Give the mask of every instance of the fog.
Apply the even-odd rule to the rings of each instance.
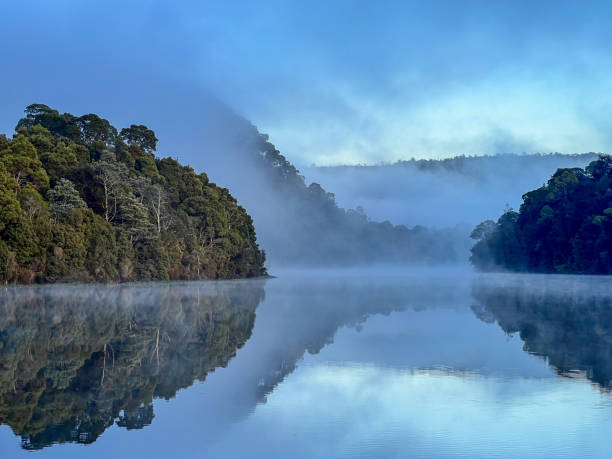
[[[361,206],[370,217],[377,220],[389,219],[392,223],[410,226],[418,224],[435,227],[450,227],[460,224],[472,227],[487,219],[496,220],[508,205],[517,211],[522,201],[522,195],[543,185],[558,168],[583,167],[596,158],[597,154],[571,155],[508,155],[460,158],[452,160],[421,162],[403,162],[390,165],[344,167],[309,167],[302,170],[308,179],[322,184],[326,189],[333,190],[340,205],[349,208]]]
[[[497,217],[508,205],[518,208],[522,194],[543,184],[557,167],[584,166],[588,158],[546,157],[536,161],[511,157],[466,162],[464,170],[421,170],[413,164],[359,168],[316,168],[305,164],[372,164],[411,157],[451,157],[456,153],[490,154],[518,152],[599,150],[609,147],[609,118],[601,94],[609,94],[597,50],[606,51],[606,41],[599,38],[606,23],[591,23],[564,4],[555,22],[580,29],[585,42],[568,41],[557,26],[541,29],[546,7],[502,19],[478,3],[464,10],[454,5],[440,15],[437,8],[406,3],[400,15],[389,4],[359,8],[343,3],[306,9],[293,5],[166,5],[153,1],[131,6],[113,2],[97,5],[66,1],[23,5],[9,2],[1,6],[3,16],[11,19],[0,32],[3,67],[0,83],[5,88],[0,130],[10,135],[25,106],[37,102],[78,115],[95,112],[119,128],[142,123],[157,132],[159,157],[174,156],[228,189],[252,215],[260,244],[267,252],[270,267],[285,265],[361,265],[375,263],[446,264],[467,262],[470,228],[484,219]],[[270,140],[304,177],[303,183],[274,158],[262,162],[261,137],[254,126],[270,135]],[[575,67],[550,65],[556,57],[569,55],[581,68],[578,79]],[[388,33],[372,36],[362,34],[365,24],[389,25]],[[547,41],[534,48],[542,32],[568,45],[569,51]],[[482,30],[474,27],[483,13],[491,20]],[[349,14],[353,22],[340,26],[333,18]],[[522,30],[519,40],[508,40],[508,31]],[[327,193],[334,193],[339,209]],[[324,186],[308,188],[313,181]],[[424,48],[413,45],[425,41]]]
[[[92,155],[56,138],[57,151],[79,152],[79,175],[86,186],[105,176],[104,167],[119,170],[115,185],[138,178],[114,204],[132,208],[131,218],[101,219],[110,206],[105,183],[93,186],[95,199],[83,200],[90,187],[63,187],[67,200],[53,200],[62,172],[35,192],[20,168],[39,167],[32,149],[20,138],[23,158],[0,145],[0,202],[6,202],[0,235],[14,234],[14,246],[0,239],[1,272],[18,271],[54,285],[0,286],[0,451],[11,457],[39,456],[47,458],[355,457],[608,457],[612,419],[612,299],[609,276],[479,273],[468,263],[475,225],[521,206],[522,195],[543,185],[558,168],[584,167],[601,152],[612,152],[612,41],[609,34],[612,3],[603,1],[453,0],[309,0],[164,1],[0,0],[0,133],[10,137],[26,106],[37,102],[76,116],[95,113],[119,129],[142,124],[156,132],[158,158],[172,157],[226,189],[249,214],[267,263],[254,245],[250,221],[225,194],[197,179],[183,193],[174,168],[166,176],[161,162],[133,160],[111,139]],[[499,245],[506,259],[518,259],[533,240],[537,249],[570,248],[575,259],[584,245],[596,262],[608,255],[609,208],[581,222],[575,214],[576,237],[552,220],[563,213],[536,199],[533,232],[555,237],[523,237],[510,223],[496,232],[484,231],[483,252],[490,255],[506,235],[512,244]],[[97,279],[97,255],[120,274],[159,260],[160,269],[147,278],[178,278],[189,263],[182,281],[105,284],[60,283],[63,264],[95,272],[86,281]],[[146,245],[132,237],[136,223],[147,223],[147,192],[156,185],[158,218],[163,204],[160,184],[167,185],[167,226],[139,230]],[[223,281],[186,279],[224,275],[262,277]],[[541,199],[571,205],[558,191]],[[252,259],[258,270],[240,269]],[[114,151],[121,165],[105,160]],[[590,196],[587,186],[574,196]],[[571,269],[564,261],[553,269]]]
[[[318,167],[303,168],[304,184],[319,183],[328,192],[333,194],[339,207],[358,210],[351,214],[376,222],[388,221],[394,225],[404,225],[409,228],[424,226],[428,228],[428,238],[414,236],[417,245],[430,245],[429,249],[409,253],[400,261],[410,264],[466,264],[472,242],[468,235],[477,224],[487,219],[495,220],[508,208],[518,209],[522,202],[522,195],[543,185],[558,168],[584,167],[598,156],[594,152],[575,155],[549,154],[524,155],[510,154],[479,157],[459,157],[441,161],[407,161],[391,165]],[[233,143],[233,148],[227,148],[241,123],[237,119],[233,126],[226,125],[228,140],[217,148],[204,149],[224,152],[221,156],[227,163],[218,161],[208,162],[206,170],[222,184],[228,187],[253,216],[263,247],[267,249],[273,262],[284,265],[364,264],[357,252],[369,252],[368,263],[398,262],[397,258],[381,255],[366,235],[352,241],[341,229],[341,222],[326,214],[322,216],[318,207],[300,205],[296,197],[271,182],[272,176],[256,164],[258,149],[254,142]],[[319,252],[312,244],[330,245],[339,251],[333,257]],[[317,222],[317,235],[313,241],[312,229],[305,222]],[[227,162],[235,165],[228,170]]]

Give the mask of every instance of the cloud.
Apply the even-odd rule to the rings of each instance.
[[[0,122],[3,131],[11,131],[16,114],[33,101],[47,102],[71,112],[106,111],[118,125],[137,117],[163,134],[161,147],[188,146],[173,130],[198,110],[191,107],[184,115],[166,110],[173,102],[182,107],[206,104],[211,94],[270,134],[283,153],[299,165],[392,161],[409,157],[448,157],[454,154],[493,153],[515,148],[525,152],[556,150],[563,152],[612,150],[610,111],[612,99],[608,77],[612,62],[607,20],[612,8],[607,2],[593,2],[578,8],[574,2],[437,2],[283,2],[214,4],[191,1],[172,6],[155,0],[126,5],[113,0],[102,5],[65,0],[52,3],[36,1],[25,6],[10,1],[0,7],[3,16],[11,18],[0,31],[0,47],[5,71],[0,76],[2,87],[20,89],[6,92]],[[188,161],[199,153],[190,147],[183,159]]]

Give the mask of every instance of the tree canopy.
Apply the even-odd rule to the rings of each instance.
[[[471,235],[477,241],[472,250],[471,262],[478,268],[484,270],[502,270],[558,273],[612,274],[612,156],[602,155],[585,168],[558,169],[544,186],[523,195],[523,202],[518,212],[508,209],[496,222],[490,221],[481,223]]]
[[[79,117],[66,113],[62,114],[44,104],[34,104],[27,107],[12,139],[0,135],[0,281],[6,283],[52,282],[63,280],[112,281],[184,279],[215,279],[251,277],[265,274],[265,254],[258,247],[252,219],[227,190],[211,183],[205,173],[200,174],[170,158],[162,159],[154,156],[157,140],[155,133],[144,125],[133,125],[119,131],[107,120],[91,113]]]

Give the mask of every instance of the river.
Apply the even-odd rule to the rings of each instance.
[[[152,283],[121,285],[65,285],[3,288],[0,292],[0,451],[3,457],[79,458],[324,457],[557,457],[608,457],[612,441],[612,291],[609,278],[589,276],[475,274],[468,271],[380,269],[340,271],[285,271],[276,278],[247,281]]]

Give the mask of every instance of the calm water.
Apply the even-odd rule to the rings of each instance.
[[[398,272],[288,273],[277,279],[247,282],[146,284],[114,286],[62,286],[0,289],[0,457],[25,455],[56,458],[355,457],[610,457],[612,444],[612,290],[608,278],[560,276],[467,275],[450,272],[421,274]]]

